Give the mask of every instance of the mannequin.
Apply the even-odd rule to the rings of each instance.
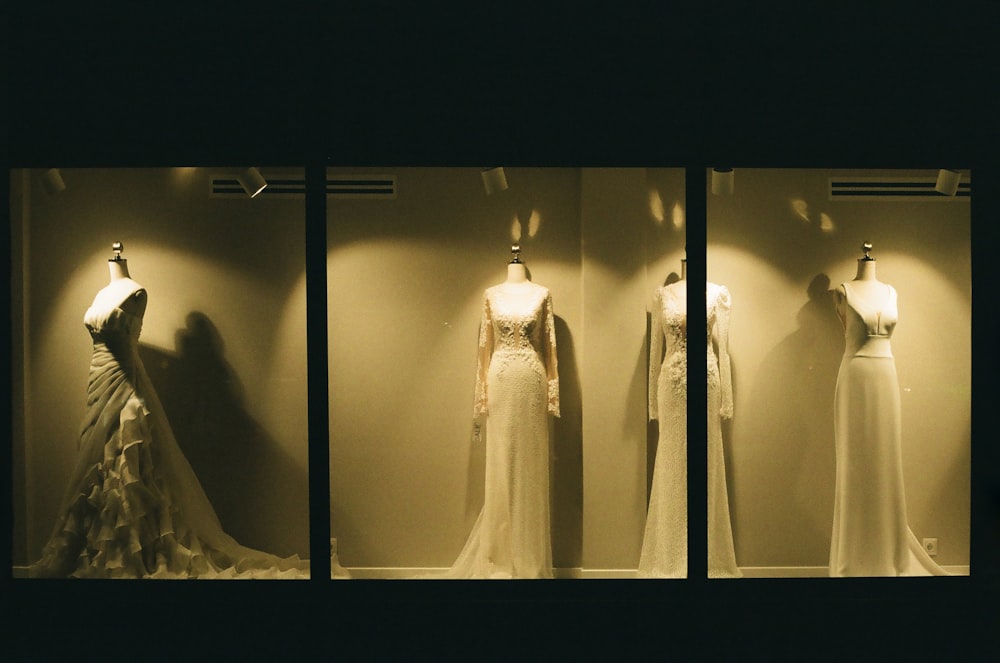
[[[75,464],[53,530],[39,560],[28,569],[32,577],[149,578],[308,578],[309,563],[296,557],[282,558],[243,546],[226,533],[179,445],[137,351],[147,299],[145,289],[130,278],[121,243],[116,241],[109,267],[110,283],[99,291],[83,319],[93,341],[86,411]]]
[[[871,256],[872,244],[866,241],[863,245],[864,255],[857,260],[857,268],[856,275],[852,283],[852,289],[860,296],[874,309],[882,310],[888,302],[890,294],[889,285],[877,280],[876,271],[876,259]],[[837,312],[842,324],[846,326],[846,317],[847,307],[845,286],[841,284],[835,289],[833,294]]]
[[[115,255],[108,260],[109,276],[109,284],[95,295],[95,306],[115,306],[132,315],[142,317],[145,311],[148,299],[146,291],[141,285],[130,278],[127,259],[123,258],[121,254],[124,248],[122,242],[115,242],[112,246]]]
[[[682,280],[657,288],[651,321],[648,387],[650,420],[659,420],[659,439],[648,511],[638,569],[639,577],[684,578],[687,574],[687,363],[686,260],[682,260]],[[708,411],[708,515],[709,519],[708,570],[710,577],[741,577],[736,564],[728,504],[722,442],[721,418],[732,418],[732,391],[728,350],[729,291],[723,286],[707,283],[705,289],[708,339],[707,369],[709,386]]]
[[[944,571],[929,557],[908,527],[902,469],[901,405],[897,374],[890,340],[898,319],[897,294],[892,286],[877,280],[874,260],[870,255],[872,244],[865,242],[854,280],[840,285],[834,292],[834,301],[845,332],[845,351],[838,374],[834,407],[834,430],[836,453],[836,478],[829,574],[835,576],[943,575]]]
[[[548,289],[529,281],[525,265],[520,259],[520,246],[514,243],[506,280],[485,290],[479,340],[474,417],[486,420],[485,494],[483,507],[464,547],[451,569],[436,578],[552,578],[549,490],[549,416],[559,416],[559,392],[552,299]]]

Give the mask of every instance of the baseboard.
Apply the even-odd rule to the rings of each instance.
[[[742,566],[741,570],[745,578],[808,578],[829,577],[829,566],[808,566],[796,567],[792,566],[774,567],[754,567]],[[948,575],[961,576],[970,576],[970,565],[947,565],[942,567]]]
[[[352,579],[411,579],[430,574],[446,571],[446,568],[424,567],[353,567],[348,569]],[[828,577],[828,566],[798,567],[793,566],[775,567],[745,567],[740,567],[744,578],[807,578]],[[553,574],[556,579],[630,579],[638,577],[635,569],[588,569],[567,567],[554,569]],[[948,574],[956,576],[970,576],[970,565],[948,565],[942,567]],[[12,569],[12,578],[29,578],[28,567],[15,565]]]

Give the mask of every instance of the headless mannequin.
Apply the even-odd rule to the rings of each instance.
[[[518,257],[519,247],[515,246],[511,249],[515,256],[507,266],[507,279],[497,286],[515,306],[523,306],[527,309],[535,304],[539,286],[531,282],[528,277],[526,266]]]
[[[94,306],[107,307],[116,307],[136,317],[142,317],[145,311],[147,303],[147,294],[144,288],[130,277],[128,269],[127,260],[116,254],[116,257],[108,260],[110,283],[99,291],[95,297]]]
[[[889,303],[890,291],[888,285],[876,279],[876,260],[867,255],[857,260],[858,264],[855,278],[851,283],[852,290],[864,301],[866,306],[873,310],[881,310]],[[843,283],[834,290],[834,300],[837,313],[843,325],[846,325],[846,293]],[[866,245],[866,253],[871,247]]]

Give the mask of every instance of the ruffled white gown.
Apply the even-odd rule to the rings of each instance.
[[[532,283],[529,297],[512,297],[501,284],[485,291],[479,339],[475,416],[486,415],[485,497],[482,509],[463,549],[450,570],[434,577],[455,578],[552,578],[549,475],[550,440],[548,415],[559,416],[559,393],[554,320],[551,295],[546,288]]]
[[[683,578],[687,576],[687,389],[686,296],[677,290],[687,288],[684,281],[657,289],[652,312],[648,387],[650,420],[659,420],[659,437],[646,523],[638,569],[639,577]],[[732,390],[728,343],[730,295],[726,287],[708,283],[706,294],[708,340],[707,344],[708,398],[708,576],[713,577],[742,577],[736,563],[729,511],[722,436],[721,418],[732,418]],[[718,349],[718,357],[712,343],[713,331]]]
[[[79,445],[78,458],[51,535],[40,560],[29,568],[31,577],[133,578],[308,578],[308,561],[294,557],[282,558],[242,546],[225,533],[194,472],[178,446],[158,398],[136,352],[143,319],[122,309],[121,305],[142,289],[128,278],[113,282],[104,292],[119,304],[110,308],[98,306],[98,300],[85,314],[85,324],[94,340],[88,387],[87,410]]]
[[[849,282],[842,285],[846,295],[845,352],[838,375],[835,398],[836,485],[829,574],[833,576],[880,576],[945,575],[945,571],[929,557],[908,527],[902,473],[900,397],[896,369],[890,340],[898,319],[897,292],[887,284],[888,302],[882,310],[872,310],[854,291]]]

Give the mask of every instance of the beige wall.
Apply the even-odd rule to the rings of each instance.
[[[970,260],[970,210],[968,201],[885,202],[829,201],[826,184],[831,176],[903,175],[933,177],[937,171],[737,170],[733,196],[708,196],[708,280],[729,285],[733,298],[731,345],[735,391],[735,417],[726,431],[729,488],[738,563],[744,566],[824,566],[828,561],[834,490],[833,397],[843,345],[842,330],[829,302],[827,290],[854,277],[862,242],[872,241],[880,280],[893,284],[899,295],[899,321],[893,340],[902,398],[904,472],[909,522],[917,538],[939,538],[939,564],[969,564],[970,492],[971,277]],[[822,214],[833,231],[821,229]]]
[[[330,297],[331,525],[344,565],[368,567],[446,567],[457,557],[483,502],[483,441],[474,441],[472,410],[476,348],[483,289],[505,279],[513,219],[537,212],[541,221],[536,237],[522,239],[523,255],[533,279],[551,290],[556,317],[562,417],[553,424],[553,560],[556,567],[635,568],[645,513],[646,455],[645,392],[645,308],[655,282],[647,277],[647,242],[659,276],[666,268],[679,269],[684,227],[673,227],[674,203],[682,210],[683,170],[508,168],[509,191],[486,197],[477,168],[331,169],[331,173],[393,174],[398,177],[398,198],[384,201],[329,200],[328,284]],[[666,200],[666,226],[654,221],[649,202],[650,187]]]
[[[50,531],[76,455],[79,426],[85,410],[90,341],[81,321],[96,292],[107,283],[111,242],[122,240],[132,276],[146,287],[150,296],[139,349],[182,447],[203,484],[226,530],[244,544],[277,553],[308,555],[308,511],[303,200],[209,198],[210,169],[62,169],[68,189],[50,197],[31,181],[29,213],[23,216],[22,242],[12,248],[23,251],[24,285],[25,367],[26,385],[24,451],[25,508],[14,520],[24,523],[28,559],[36,559]]]

